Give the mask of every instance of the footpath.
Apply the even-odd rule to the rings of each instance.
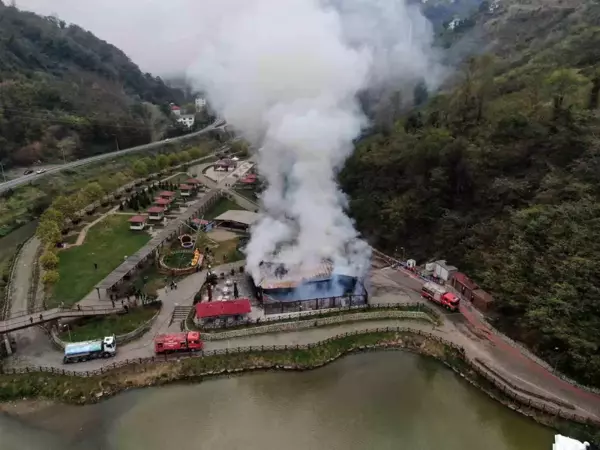
[[[600,418],[600,395],[574,385],[564,380],[531,358],[515,344],[506,337],[489,329],[480,316],[472,311],[471,307],[466,300],[461,306],[460,314],[448,314],[444,323],[445,338],[463,347],[472,359],[479,358],[499,374],[526,390],[561,400],[576,406],[579,414],[589,417]],[[419,295],[418,291],[423,282],[412,273],[399,269],[383,268],[388,277],[400,284],[409,287],[415,298]]]
[[[180,322],[172,319],[173,310],[177,306],[192,307],[195,295],[207,278],[207,271],[200,271],[189,276],[177,283],[177,289],[163,288],[158,291],[158,298],[162,303],[162,307],[150,330],[139,339],[129,343],[119,346],[116,357],[105,360],[96,360],[70,365],[69,370],[84,372],[99,369],[121,361],[149,357],[154,355],[154,348],[153,343],[156,335],[168,332],[180,332]],[[42,347],[47,351],[37,352],[18,352],[15,357],[7,360],[8,367],[30,367],[43,366],[64,369],[62,362],[62,354],[49,345],[49,338],[44,334],[46,345]],[[241,263],[232,263],[216,267],[212,270],[219,272],[227,272],[234,268],[238,268]]]

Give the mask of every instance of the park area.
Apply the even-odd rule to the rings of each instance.
[[[113,314],[108,316],[96,317],[81,319],[78,323],[70,324],[66,330],[61,332],[59,336],[61,340],[69,342],[76,342],[97,339],[114,334],[117,336],[129,333],[140,327],[150,320],[160,309],[160,303],[153,303],[143,306],[132,308],[126,313]]]
[[[59,259],[58,270],[60,278],[54,287],[49,303],[50,307],[60,305],[63,301],[66,306],[71,306],[82,299],[93,290],[94,286],[103,279],[121,264],[126,256],[131,256],[142,247],[151,239],[149,234],[130,231],[128,220],[131,216],[123,215],[110,215],[89,230],[82,245],[64,250],[59,253]]]
[[[240,242],[240,238],[233,233],[217,230],[207,233],[199,232],[197,236],[197,241],[196,246],[200,251],[204,252],[207,247],[211,250],[211,262],[213,266],[239,261],[245,258],[244,254],[238,249]],[[226,233],[229,235],[221,237],[220,236]]]
[[[207,220],[211,220],[230,210],[245,210],[243,208],[233,201],[225,197],[221,197],[216,203],[205,212],[203,218]]]

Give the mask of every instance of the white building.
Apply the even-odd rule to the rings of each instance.
[[[195,116],[190,114],[184,114],[186,115],[182,115],[176,120],[180,123],[190,128],[194,125],[195,121]]]
[[[205,99],[201,97],[197,97],[195,100],[195,103],[196,111],[199,112],[201,111],[206,107],[207,103],[206,99]]]
[[[171,113],[175,115],[176,116],[181,116],[181,109],[179,106],[175,105],[171,105],[170,110],[171,108]]]

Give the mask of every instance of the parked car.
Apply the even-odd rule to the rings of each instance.
[[[28,169],[24,171],[24,175],[28,175],[33,173],[34,171],[32,169]]]
[[[46,169],[40,169],[36,171],[36,174],[42,174],[46,172]]]

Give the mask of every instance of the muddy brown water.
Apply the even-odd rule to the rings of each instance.
[[[0,449],[5,450],[162,450],[166,449],[223,450],[362,450],[366,449],[387,450],[548,450],[552,448],[553,432],[495,402],[437,362],[414,354],[399,352],[383,352],[350,356],[319,370],[300,373],[263,373],[214,380],[192,385],[180,385],[131,391],[99,404],[82,407],[53,406],[16,417],[0,413]]]

